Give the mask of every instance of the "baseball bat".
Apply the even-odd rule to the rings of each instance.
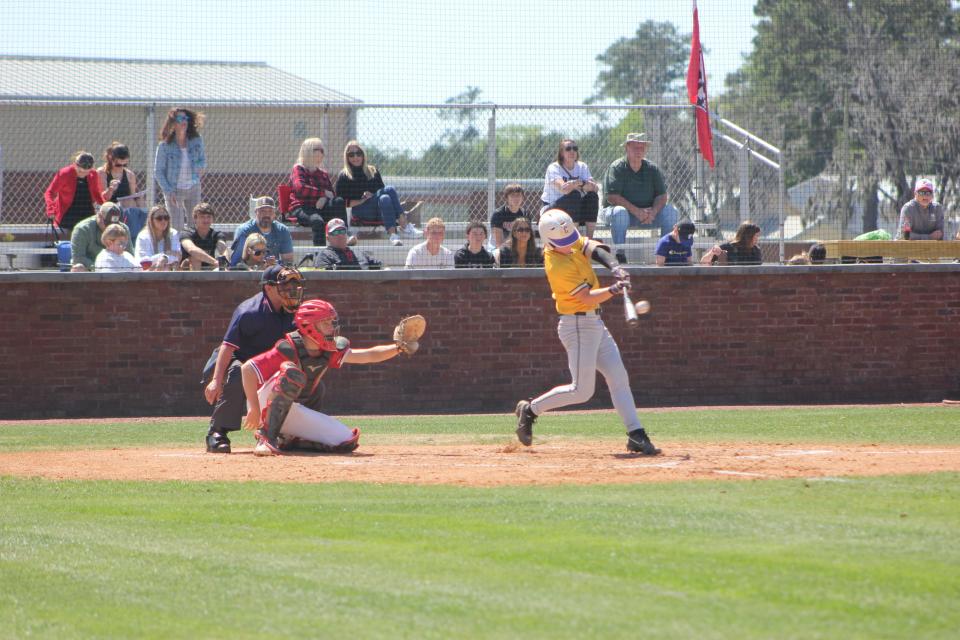
[[[627,289],[624,289],[623,294],[623,299],[625,318],[627,326],[632,328],[637,326],[640,323],[636,309]]]

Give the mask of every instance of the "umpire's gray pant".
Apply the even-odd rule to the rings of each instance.
[[[568,355],[568,364],[572,379],[570,384],[558,386],[532,400],[532,410],[538,415],[556,408],[586,402],[594,395],[597,370],[604,376],[611,395],[612,402],[628,432],[641,428],[627,374],[617,345],[600,317],[591,313],[587,315],[561,315],[558,324],[558,335]]]

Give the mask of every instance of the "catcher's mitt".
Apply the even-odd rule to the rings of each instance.
[[[393,338],[400,352],[409,355],[415,353],[419,347],[419,339],[425,331],[426,325],[426,321],[424,317],[420,315],[416,315],[403,318],[395,328],[393,334]]]

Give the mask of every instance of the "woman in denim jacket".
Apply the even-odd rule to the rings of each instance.
[[[174,108],[169,111],[160,135],[156,155],[156,178],[164,195],[164,201],[172,218],[172,227],[187,228],[189,214],[195,206],[201,202],[200,178],[206,165],[206,160],[203,140],[198,131],[203,125],[204,115],[184,108]]]

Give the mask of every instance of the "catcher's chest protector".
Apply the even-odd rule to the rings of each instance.
[[[312,394],[316,389],[329,366],[329,362],[333,352],[323,351],[319,356],[313,356],[308,353],[302,337],[297,331],[288,334],[285,340],[280,343],[277,348],[284,357],[293,362],[302,370],[306,377],[306,382],[302,394],[306,396]]]

